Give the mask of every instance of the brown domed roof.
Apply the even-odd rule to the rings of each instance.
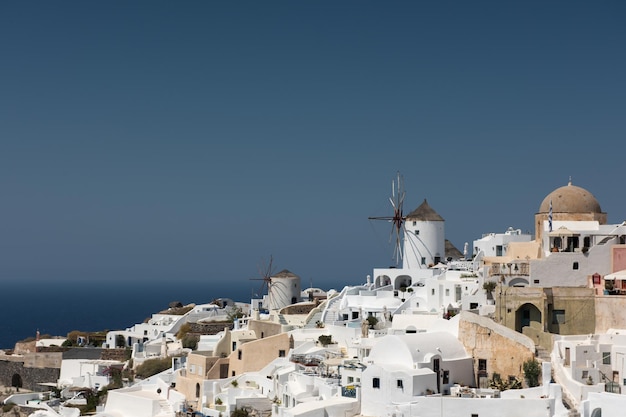
[[[424,221],[444,221],[444,219],[433,209],[428,204],[425,198],[424,201],[421,205],[406,216],[407,219],[417,220]]]
[[[602,213],[600,205],[594,196],[588,191],[580,187],[571,185],[571,181],[568,185],[560,187],[548,194],[542,202],[539,209],[539,213],[548,213],[550,209],[550,201],[552,201],[552,211],[555,213]]]

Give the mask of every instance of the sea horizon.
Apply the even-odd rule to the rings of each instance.
[[[37,330],[42,335],[66,337],[69,332],[76,330],[86,332],[126,329],[167,308],[171,302],[180,302],[184,305],[209,303],[216,298],[229,298],[237,302],[249,303],[254,296],[261,295],[262,283],[255,280],[246,279],[217,281],[208,279],[184,278],[169,280],[137,280],[116,278],[108,280],[67,279],[62,281],[52,279],[48,280],[36,279],[4,279],[0,287],[5,295],[5,299],[0,304],[0,317],[4,319],[3,332],[0,333],[0,350],[13,349],[16,342],[36,336]],[[347,280],[338,287],[317,283],[313,285],[326,291],[332,288],[340,291],[345,285],[358,285]],[[308,288],[310,283],[302,283],[302,289]]]
[[[126,329],[167,308],[171,302],[179,301],[183,304],[201,304],[208,303],[217,298],[229,298],[238,302],[249,303],[258,284],[250,284],[245,280],[224,283],[189,279],[168,281],[124,280],[107,281],[105,285],[101,281],[71,280],[63,281],[25,280],[3,280],[1,288],[6,297],[0,305],[0,317],[4,318],[3,332],[0,333],[0,349],[12,349],[16,342],[35,336],[38,330],[41,335],[66,337],[69,332],[76,330],[88,332]]]

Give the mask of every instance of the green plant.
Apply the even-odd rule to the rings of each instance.
[[[215,403],[217,405],[222,405],[223,403],[221,399],[222,398],[217,397],[219,398],[216,398]]]
[[[183,348],[188,348],[194,350],[196,350],[200,337],[197,335],[187,334],[182,338],[182,342]]]
[[[534,387],[539,386],[539,376],[541,372],[541,367],[539,362],[534,359],[529,359],[523,363],[523,367],[524,375],[527,381],[529,387]]]
[[[231,412],[230,417],[247,417],[249,416],[249,412],[247,409],[243,408],[235,408],[235,410]]]
[[[241,308],[236,306],[230,309],[227,314],[228,320],[228,321],[232,322],[236,319],[243,317],[243,312]]]
[[[318,338],[319,343],[323,345],[324,346],[326,346],[332,343],[332,336],[330,335],[320,335]]]
[[[366,320],[367,320],[370,328],[374,328],[374,326],[378,323],[378,319],[376,317],[369,315],[371,316],[368,316]]]
[[[492,378],[489,382],[489,387],[492,388],[500,390],[498,391],[503,391],[511,389],[518,389],[522,388],[522,384],[517,378],[511,377],[506,381],[502,379],[499,373],[493,372]]]
[[[485,281],[483,284],[483,289],[484,289],[486,293],[491,294],[495,289],[497,285],[498,284],[494,281]]]
[[[137,367],[135,374],[139,379],[144,379],[164,371],[171,368],[171,363],[172,361],[170,357],[164,358],[151,359],[147,360]]]
[[[231,384],[234,388],[237,388],[238,386],[238,382],[237,380],[233,380],[232,379]]]

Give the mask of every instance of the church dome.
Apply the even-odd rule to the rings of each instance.
[[[539,209],[539,213],[548,213],[550,209],[550,203],[552,200],[552,211],[555,213],[602,213],[600,205],[594,196],[590,192],[583,188],[569,184],[556,189],[546,196],[542,202]]]

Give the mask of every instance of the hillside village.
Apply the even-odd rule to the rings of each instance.
[[[94,415],[101,417],[250,416],[311,417],[393,416],[420,417],[450,416],[489,417],[579,416],[588,417],[624,415],[626,376],[626,223],[607,224],[607,216],[592,193],[570,182],[543,197],[534,216],[535,236],[514,228],[486,234],[459,251],[445,238],[445,221],[426,201],[405,216],[398,209],[390,220],[404,230],[397,257],[402,261],[396,268],[374,268],[361,284],[336,291],[302,287],[299,275],[287,270],[266,275],[267,295],[244,303],[226,299],[165,310],[129,328],[107,332],[105,341],[98,347],[63,346],[64,339],[39,338],[0,355],[0,384],[13,389],[4,399],[5,407],[17,406],[33,417],[78,416],[90,393],[107,390]],[[154,360],[166,360],[166,370],[140,379],[132,372]],[[70,345],[85,344],[85,340],[71,341]]]

